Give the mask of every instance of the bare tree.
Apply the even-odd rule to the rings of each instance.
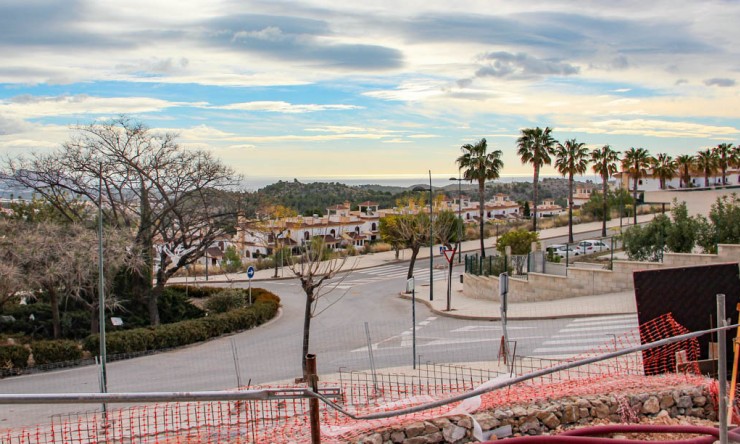
[[[431,231],[434,236],[433,242],[447,245],[456,239],[459,232],[457,228],[459,220],[452,211],[442,211],[435,215],[434,221],[430,220],[429,214],[423,213],[390,215],[380,219],[380,232],[383,239],[390,243],[395,243],[411,250],[411,256],[407,275],[407,279],[412,278],[415,263],[421,248],[430,244],[430,224],[434,224]]]
[[[129,293],[142,298],[147,305],[151,325],[159,324],[158,299],[167,280],[182,267],[198,260],[215,239],[226,232],[229,220],[235,222],[237,198],[226,191],[238,184],[238,178],[233,171],[202,150],[184,150],[176,144],[176,135],[155,133],[141,123],[123,116],[113,120],[75,127],[74,137],[53,154],[32,154],[28,157],[9,158],[4,161],[5,174],[14,182],[31,189],[55,207],[72,222],[87,220],[89,205],[79,206],[80,199],[100,206],[106,224],[134,229],[136,243],[145,265],[143,272],[129,278]],[[155,267],[155,244],[165,245],[170,251],[188,251],[173,261],[169,255],[158,254],[157,262],[156,285],[152,287],[152,274]],[[97,192],[102,181],[102,193]]]
[[[274,278],[278,277],[279,266],[284,259],[285,250],[286,246],[290,244],[291,240],[287,235],[289,230],[287,218],[298,215],[293,209],[280,205],[263,205],[257,212],[258,218],[253,220],[245,220],[240,224],[242,229],[249,233],[264,247],[266,252],[271,250],[274,258]]]
[[[347,260],[346,256],[338,256],[333,254],[321,237],[316,237],[309,243],[304,244],[301,248],[300,254],[290,261],[289,269],[299,279],[306,298],[305,303],[303,337],[302,354],[301,358],[303,375],[306,376],[306,357],[309,351],[311,319],[322,313],[340,300],[343,294],[338,295],[332,300],[328,297],[337,290],[338,285],[347,277],[348,273],[342,275],[340,279],[332,281],[343,268]],[[320,307],[319,301],[326,300],[325,306]]]
[[[34,224],[23,221],[0,221],[0,231],[7,233],[6,242],[0,243],[0,257],[6,264],[12,264],[16,271],[15,276],[3,281],[14,285],[10,290],[16,293],[20,291],[33,292],[40,290],[49,300],[52,314],[53,336],[58,339],[61,335],[60,302],[65,298],[72,298],[88,309],[91,315],[91,333],[97,332],[99,323],[97,313],[99,305],[98,277],[98,233],[78,224],[67,224],[63,225],[46,222]],[[106,302],[107,308],[112,309],[118,306],[118,297],[111,293],[115,276],[123,269],[134,269],[140,267],[139,256],[131,253],[133,246],[133,237],[124,230],[110,228],[104,232],[104,263]]]

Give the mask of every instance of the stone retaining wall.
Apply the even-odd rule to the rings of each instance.
[[[716,421],[716,401],[705,387],[684,387],[659,392],[620,396],[612,395],[601,395],[574,397],[522,406],[503,407],[495,410],[476,413],[472,415],[485,432],[509,425],[514,435],[538,435],[551,432],[561,426],[587,425],[597,419],[606,419],[618,423],[636,422],[642,417],[669,416],[690,416]],[[473,423],[470,416],[461,415],[407,423],[394,428],[378,430],[355,441],[361,444],[396,444],[459,443],[478,442],[472,437]]]
[[[740,261],[740,245],[718,245],[718,254],[697,254],[665,253],[663,263],[653,262],[613,261],[613,270],[568,267],[568,277],[528,272],[528,280],[515,278],[509,279],[509,294],[508,298],[510,302],[531,302],[557,300],[572,297],[616,293],[634,289],[632,274],[636,271],[702,265],[707,265]],[[477,276],[466,274],[463,283],[463,291],[466,297],[498,301],[498,277]]]

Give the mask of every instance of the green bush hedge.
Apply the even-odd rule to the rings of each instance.
[[[207,311],[211,313],[224,313],[235,309],[244,307],[247,302],[248,295],[247,292],[240,289],[229,289],[217,294],[209,297],[204,306]]]
[[[254,302],[252,306],[235,309],[224,313],[212,315],[197,319],[183,321],[159,326],[152,328],[139,328],[123,331],[113,332],[106,335],[106,352],[111,355],[127,353],[141,352],[178,347],[201,341],[227,333],[250,329],[271,319],[275,316],[279,307],[279,297],[263,289],[252,289],[252,295]],[[95,355],[99,355],[99,335],[91,335],[84,340],[83,348]]]
[[[0,369],[7,371],[11,371],[16,370],[28,368],[28,359],[30,355],[30,351],[22,345],[5,345],[0,347]]]
[[[81,360],[83,353],[77,341],[68,340],[49,340],[45,341],[37,341],[30,344],[35,365],[42,365],[59,362],[72,361]]]
[[[188,297],[197,298],[206,298],[217,294],[224,291],[224,288],[214,287],[186,286],[182,285],[173,285],[171,286],[167,286],[168,289],[171,289],[184,294],[187,292]]]

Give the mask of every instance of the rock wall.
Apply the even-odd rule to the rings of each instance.
[[[568,277],[529,272],[527,280],[513,278],[509,279],[509,294],[508,298],[510,302],[531,302],[557,300],[573,297],[622,292],[634,289],[632,274],[636,271],[735,262],[740,262],[740,245],[718,245],[718,254],[697,254],[665,253],[663,263],[653,262],[614,261],[611,270],[572,267],[568,268]],[[498,301],[498,277],[488,277],[466,274],[463,283],[463,291],[466,297]]]
[[[551,432],[561,426],[586,425],[597,419],[606,419],[618,423],[638,422],[640,417],[671,416],[691,416],[716,421],[716,401],[706,387],[683,387],[652,393],[644,393],[633,395],[600,395],[564,398],[559,400],[519,406],[504,407],[493,410],[476,413],[472,415],[485,432],[511,425],[513,435],[538,435]],[[395,444],[460,443],[478,442],[472,435],[473,422],[470,416],[461,415],[407,423],[394,428],[378,430],[355,441],[361,444]]]

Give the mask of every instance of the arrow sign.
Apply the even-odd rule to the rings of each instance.
[[[253,266],[249,266],[247,270],[247,275],[250,280],[254,277],[255,271],[254,267]]]
[[[456,251],[456,249],[447,249],[443,251],[443,252],[446,259],[450,264],[453,262]]]

